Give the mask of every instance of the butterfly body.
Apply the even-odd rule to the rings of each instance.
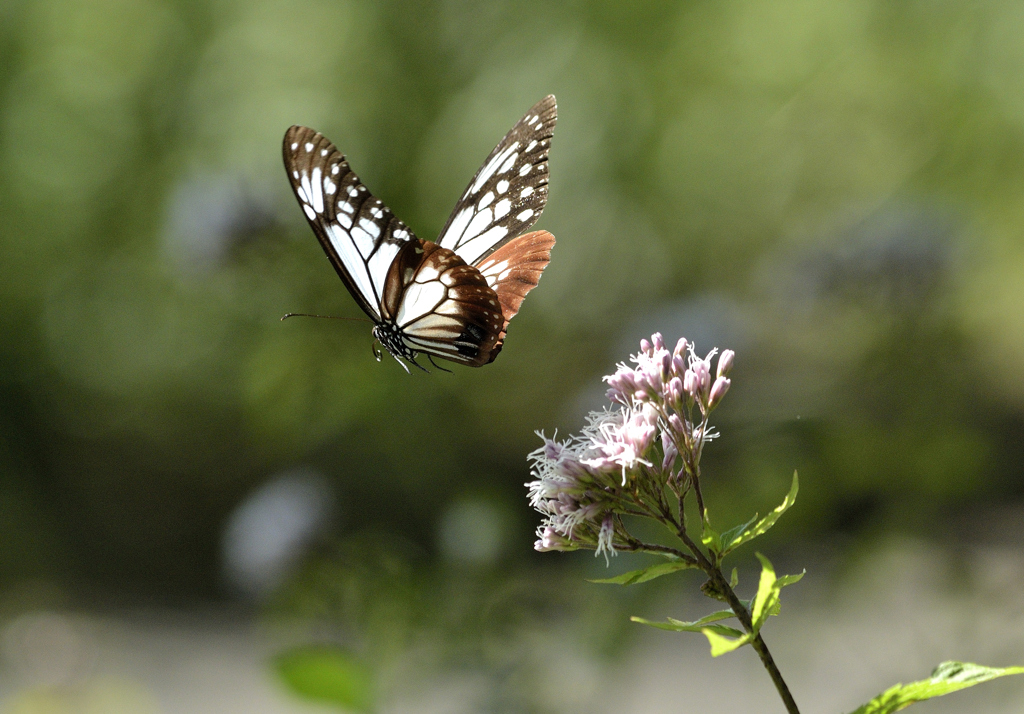
[[[373,336],[403,365],[422,353],[476,367],[493,361],[503,346],[508,324],[548,264],[555,237],[545,231],[526,232],[543,210],[547,192],[547,155],[556,116],[554,97],[548,96],[532,108],[492,151],[456,206],[436,242],[421,240],[378,199],[373,197],[350,168],[345,158],[325,137],[311,129],[293,125],[286,134],[283,147],[284,161],[295,195],[317,237],[349,292],[374,323]]]

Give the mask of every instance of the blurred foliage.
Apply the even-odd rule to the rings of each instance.
[[[651,329],[738,351],[733,390],[718,420],[723,436],[706,455],[705,494],[724,526],[774,504],[795,468],[803,478],[802,506],[773,536],[856,534],[878,525],[954,537],[962,509],[1023,499],[1024,339],[1024,11],[1008,0],[985,3],[771,0],[712,2],[399,2],[239,0],[8,0],[0,12],[0,587],[41,580],[84,593],[190,601],[219,595],[218,544],[225,518],[247,493],[275,472],[308,464],[329,477],[339,493],[338,530],[398,533],[435,555],[438,521],[451,502],[468,495],[497,503],[514,533],[500,557],[527,568],[532,524],[522,489],[534,429],[575,428],[603,391],[598,380]],[[296,208],[280,164],[280,136],[294,122],[321,129],[345,151],[366,184],[423,237],[433,237],[482,158],[525,109],[549,91],[558,95],[561,116],[551,154],[551,200],[539,225],[558,236],[553,262],[513,326],[501,359],[486,368],[425,376],[373,361],[366,324],[277,319],[288,310],[359,316]]]

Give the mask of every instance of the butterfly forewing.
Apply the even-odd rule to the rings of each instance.
[[[408,348],[472,366],[479,366],[490,361],[504,321],[501,305],[483,275],[453,252],[432,243],[415,239],[400,250],[387,276],[386,298],[382,306],[384,323],[392,323]]]
[[[536,104],[516,124],[488,156],[452,212],[437,241],[443,247],[454,251],[469,264],[475,265],[501,246],[530,228],[539,217],[546,203],[548,186],[548,154],[556,118],[555,96],[549,95]]]
[[[385,284],[390,267],[399,250],[416,236],[379,200],[372,196],[349,166],[344,156],[322,135],[307,127],[293,126],[286,133],[283,145],[284,163],[295,194],[318,239],[344,283],[365,312],[376,321],[381,320],[381,305],[385,297]]]

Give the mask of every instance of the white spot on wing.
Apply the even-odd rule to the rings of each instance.
[[[304,147],[307,152],[311,152],[314,148],[314,144],[310,142],[307,142]]]
[[[432,281],[424,284],[416,282],[409,285],[406,290],[395,321],[400,327],[438,308],[447,295],[447,289],[440,282]]]
[[[511,206],[511,201],[508,199],[504,199],[495,204],[494,211],[495,219],[500,219],[509,213]]]
[[[495,197],[493,192],[488,191],[481,199],[478,204],[478,209],[482,209],[486,207],[492,203]]]
[[[316,214],[310,206],[306,204],[302,204],[303,209],[310,220],[316,220]]]
[[[506,160],[511,155],[515,153],[518,147],[518,142],[514,142],[490,160],[481,171],[471,188],[470,193],[478,191],[491,177]]]
[[[529,172],[531,168],[531,164],[527,163],[520,169],[519,174],[520,176],[524,176]]]
[[[439,275],[438,271],[434,267],[428,266],[420,270],[416,278],[416,282],[423,283],[438,279]]]
[[[297,150],[298,146],[298,143],[296,142],[291,144],[291,150],[293,151]]]
[[[499,173],[503,174],[511,170],[515,163],[518,153],[514,153],[508,157],[499,170]]]
[[[327,195],[332,195],[336,192],[337,188],[336,184],[328,178],[324,178],[324,190]]]
[[[320,167],[314,167],[310,183],[312,190],[312,207],[318,214],[322,213],[324,208],[323,199],[321,170]]]
[[[458,254],[464,261],[472,265],[478,260],[480,256],[488,252],[492,246],[505,237],[508,233],[508,228],[504,226],[494,226],[479,236],[468,241],[459,247]]]
[[[321,156],[326,156],[328,152],[328,150],[326,149],[322,149],[321,152]]]
[[[533,194],[534,190],[533,186],[528,186],[522,190],[520,194],[520,198],[526,198]]]
[[[374,238],[360,226],[354,226],[349,232],[356,247],[363,258],[368,258],[375,245]]]
[[[505,193],[509,187],[509,182],[503,179],[497,183],[496,188],[499,195]]]
[[[395,257],[402,246],[401,244],[385,243],[381,243],[378,248],[369,261],[369,269],[370,275],[378,295],[383,295],[384,284],[386,280],[387,273]]]
[[[331,174],[336,176],[339,172],[339,165],[335,164],[334,164],[331,169]]]
[[[370,305],[379,320],[378,302],[362,259],[358,254],[352,241],[347,234],[336,225],[330,225],[327,229],[328,238],[341,259],[342,263],[353,280],[357,288],[364,298]]]
[[[476,236],[486,228],[493,220],[493,215],[491,209],[486,209],[477,213],[470,222],[466,229],[464,236],[469,240]]]
[[[447,231],[440,238],[438,242],[441,246],[452,250],[458,243],[468,224],[473,214],[472,208],[465,208],[458,213]]]
[[[375,240],[380,236],[380,227],[372,221],[368,219],[360,219],[359,224],[360,227]]]
[[[301,186],[304,192],[300,194],[307,203],[311,204],[313,203],[312,192],[308,175],[303,171],[301,179]]]
[[[525,221],[532,217],[534,213],[533,209],[526,209],[520,213],[516,216],[517,220],[521,221]]]

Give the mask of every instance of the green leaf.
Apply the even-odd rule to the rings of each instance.
[[[762,564],[762,571],[757,592],[751,606],[751,616],[755,635],[769,616],[778,615],[781,609],[780,593],[782,588],[799,581],[803,577],[804,573],[777,578],[773,567],[770,561],[760,553],[755,553]]]
[[[611,584],[630,585],[647,582],[661,576],[682,570],[697,567],[687,562],[678,560],[665,563],[660,563],[644,568],[632,571],[610,578],[589,580],[589,582]]]
[[[631,620],[638,623],[665,630],[700,632],[706,636],[710,644],[712,657],[717,657],[750,643],[757,635],[761,627],[768,617],[779,613],[780,609],[779,593],[782,587],[799,581],[804,574],[776,577],[773,566],[766,557],[758,552],[757,556],[763,565],[757,593],[751,602],[743,604],[751,611],[753,630],[750,634],[729,626],[712,624],[724,619],[736,617],[732,609],[720,610],[693,622],[682,621],[669,617],[666,622],[657,622],[634,616]],[[734,568],[730,585],[734,587],[739,578]]]
[[[722,542],[721,535],[711,527],[705,509],[701,539],[702,543],[714,554],[721,554],[722,550]]]
[[[781,505],[755,523],[756,516],[745,524],[726,531],[721,537],[720,542],[721,552],[723,556],[766,532],[776,523],[783,513],[794,504],[798,491],[798,474],[794,472],[791,488]]]
[[[739,578],[738,573],[738,569],[734,567],[731,574],[730,583],[730,587],[735,588],[738,584]]]
[[[702,632],[707,638],[710,645],[710,652],[712,657],[717,657],[731,652],[752,641],[755,635],[750,633],[735,632],[741,636],[734,638],[730,638],[725,636],[721,633],[715,631],[710,627],[702,628]]]
[[[758,515],[756,512],[753,517],[745,523],[726,530],[721,535],[721,542],[727,547],[744,533],[757,521]]]
[[[370,712],[373,708],[373,683],[371,670],[350,654],[340,649],[324,646],[308,646],[290,650],[275,657],[272,665],[291,691],[307,699],[337,706],[357,712]]]
[[[1000,677],[1024,673],[1024,667],[991,668],[971,663],[949,661],[939,664],[929,678],[908,684],[898,684],[887,690],[850,714],[889,714],[903,709],[914,703],[943,695]]]
[[[736,616],[731,609],[715,612],[696,621],[682,621],[669,617],[666,622],[656,622],[637,617],[631,617],[632,621],[660,629],[672,631],[680,631],[701,632],[709,630],[725,635],[739,637],[743,636],[744,632],[728,626],[710,624]]]

